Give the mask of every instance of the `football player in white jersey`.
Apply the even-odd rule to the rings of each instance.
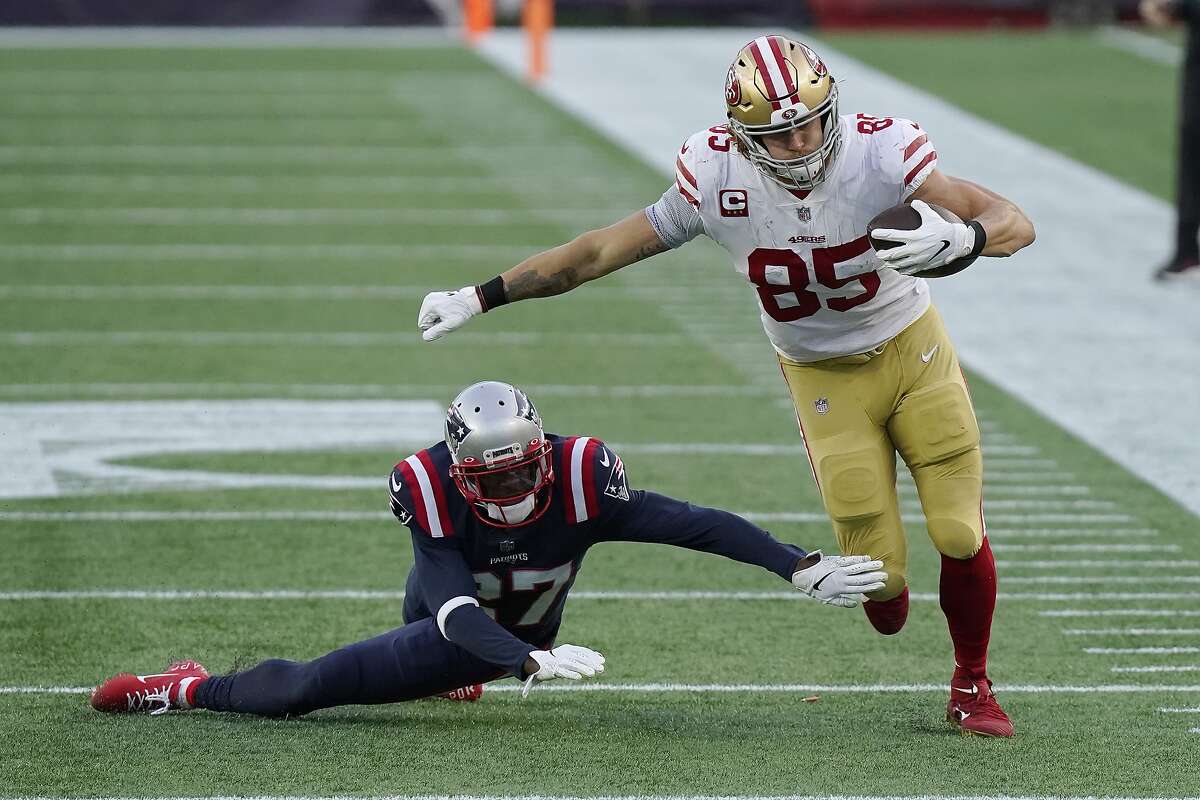
[[[608,227],[584,233],[570,242],[527,259],[484,284],[426,296],[417,319],[425,341],[439,338],[478,314],[517,300],[555,295],[706,234],[730,252],[735,268],[757,292],[763,325],[787,379],[815,479],[843,552],[881,559],[890,579],[864,606],[871,624],[882,634],[898,633],[908,616],[907,547],[896,491],[895,453],[899,452],[915,480],[932,542],[942,556],[940,595],[955,650],[946,719],[967,734],[1011,736],[1014,728],[993,695],[986,664],[997,579],[982,515],[982,462],[978,424],[954,350],[919,272],[952,268],[956,258],[1011,255],[1034,241],[1034,226],[1014,204],[977,184],[941,173],[931,139],[916,123],[902,118],[838,114],[838,86],[821,59],[805,44],[777,35],[759,37],[738,51],[725,81],[728,122],[691,135],[678,153],[675,182],[657,202]],[[917,230],[877,230],[874,235],[899,245],[876,253],[867,237],[867,225],[879,212],[906,201],[921,213]],[[946,207],[966,222],[948,222],[928,205]]]

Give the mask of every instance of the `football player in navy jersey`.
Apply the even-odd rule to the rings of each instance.
[[[668,544],[721,555],[769,570],[813,598],[832,606],[853,607],[887,581],[880,562],[864,556],[830,557],[783,543],[736,515],[629,488],[621,459],[596,438],[545,434],[535,406],[520,389],[503,382],[480,382],[462,391],[448,409],[443,441],[396,464],[389,481],[391,512],[411,530],[415,562],[407,580],[403,627],[304,663],[273,659],[242,672],[213,677],[196,661],[179,661],[155,675],[118,674],[93,691],[91,705],[102,712],[156,712],[198,708],[273,716],[299,715],[328,706],[398,702],[433,696],[476,700],[484,683],[511,675],[525,682],[525,693],[536,682],[560,678],[577,680],[604,672],[606,658],[588,647],[555,643],[567,596],[588,548],[603,541],[635,541]]]

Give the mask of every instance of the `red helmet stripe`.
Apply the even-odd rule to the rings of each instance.
[[[787,95],[791,96],[797,94],[797,88],[796,83],[788,68],[788,63],[782,53],[777,37],[771,36],[767,40],[783,80],[785,90]]]
[[[751,43],[750,48],[751,55],[755,62],[759,73],[763,77],[768,97],[774,109],[779,109],[781,106],[779,102],[773,98],[779,97],[782,93],[776,89],[772,76],[767,66],[767,63],[760,49],[759,43],[765,36]]]
[[[411,457],[397,464],[396,468],[402,473],[404,483],[409,487],[414,506],[413,510],[420,526],[427,532],[436,536],[431,529],[427,510],[425,497],[422,488],[415,472],[409,461],[415,457]]]
[[[444,484],[443,477],[438,475],[431,456],[427,450],[422,450],[416,456],[424,467],[429,478],[439,519],[440,527],[445,537],[454,536],[454,531],[450,519]]]

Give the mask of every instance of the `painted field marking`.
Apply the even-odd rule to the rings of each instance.
[[[997,567],[1033,569],[1114,569],[1127,570],[1133,567],[1144,569],[1200,568],[1200,561],[1175,561],[1167,560],[1143,561],[1133,564],[1119,559],[1107,560],[1070,560],[999,560],[995,562]]]
[[[406,593],[396,590],[334,589],[328,590],[174,590],[95,589],[91,590],[20,590],[0,592],[0,601],[14,602],[92,600],[184,601],[200,600],[289,601],[293,600],[402,601]],[[680,590],[676,591],[579,590],[570,592],[569,599],[576,601],[693,602],[700,601],[807,601],[807,597],[797,592]],[[1200,592],[1110,592],[1088,593],[999,592],[998,599],[1016,601],[1072,601],[1086,599],[1109,600],[1189,600],[1200,599]],[[938,593],[910,593],[910,600],[917,602],[940,602]]]
[[[386,285],[341,284],[319,285],[276,285],[254,284],[198,285],[29,285],[13,284],[0,286],[0,299],[16,298],[21,299],[80,301],[109,300],[253,300],[315,300],[319,301],[421,299],[431,292],[429,283],[419,285],[390,284]],[[589,293],[603,298],[654,297],[654,293],[639,286],[609,286],[589,287]],[[712,289],[714,294],[723,293],[726,289]]]
[[[1109,25],[1101,28],[1095,35],[1098,41],[1158,63],[1174,67],[1183,62],[1183,51],[1181,47],[1162,40],[1157,37],[1115,25]]]
[[[0,252],[0,261],[15,262],[172,261],[347,260],[420,258],[425,259],[460,259],[509,262],[548,248],[554,244],[363,244],[359,243],[294,245],[268,244],[163,244],[138,245],[118,244],[27,244],[7,244]]]
[[[1090,584],[1113,585],[1188,584],[1200,583],[1200,576],[1191,575],[1181,576],[1165,576],[1161,575],[1145,576],[1066,576],[1056,575],[1052,576],[1016,577],[1006,575],[1002,581],[1006,584],[1029,585],[1086,585]]]
[[[535,224],[549,220],[579,224],[613,217],[621,212],[615,209],[532,208],[528,209],[498,208],[439,209],[431,208],[254,208],[18,208],[0,209],[0,220],[13,225],[38,225],[53,224],[118,226],[122,225],[143,226],[241,225],[266,226],[355,225],[474,225],[505,226],[517,223]]]
[[[422,47],[443,48],[456,45],[456,37],[443,27],[422,26],[377,28],[315,27],[294,28],[272,27],[261,28],[179,27],[104,27],[56,28],[14,26],[0,29],[0,42],[5,48],[20,49],[64,48],[207,48],[226,49],[239,46],[288,49],[293,48],[341,49],[348,46],[386,49]]]
[[[147,394],[182,395],[248,393],[271,396],[299,394],[323,398],[351,398],[444,397],[447,401],[463,388],[456,384],[290,384],[268,383],[91,383],[0,384],[0,395],[17,396],[39,393],[61,395],[92,394],[107,397],[126,397],[139,398]],[[670,385],[526,384],[522,387],[535,396],[624,398],[631,397],[757,397],[780,394],[780,387],[751,384]]]
[[[1127,617],[1200,617],[1200,610],[1150,609],[1061,609],[1059,610],[1047,610],[1038,612],[1038,616],[1060,618]]]
[[[0,164],[95,164],[128,163],[173,165],[180,164],[232,164],[261,165],[265,164],[366,165],[378,167],[397,162],[422,163],[447,157],[484,159],[496,156],[496,148],[484,146],[404,145],[307,145],[303,146],[268,144],[156,145],[101,145],[66,144],[62,145],[0,145]],[[503,153],[526,152],[527,158],[552,165],[589,155],[589,148],[574,144],[531,143],[522,145],[506,144]],[[248,111],[255,112],[265,107],[273,111],[281,105],[279,97],[250,96],[243,99]],[[60,95],[38,95],[49,106],[61,105],[64,110],[72,110]],[[151,109],[164,103],[162,99],[146,98],[135,101],[137,105]],[[302,111],[311,112],[310,97],[304,97],[295,103]],[[182,103],[182,107],[221,110],[220,106]],[[334,114],[346,110],[344,103],[333,103],[328,108]],[[380,99],[362,110],[371,110],[386,102]],[[5,109],[17,116],[20,110],[10,106]],[[537,156],[555,157],[548,162]],[[164,117],[174,113],[166,109]]]
[[[1200,653],[1200,647],[1179,646],[1177,647],[1146,647],[1124,648],[1092,647],[1083,648],[1084,653],[1096,655],[1140,655],[1155,654],[1159,655],[1192,654]]]
[[[989,538],[1077,538],[1103,537],[1124,538],[1153,537],[1161,534],[1156,529],[1137,528],[1107,528],[1103,529],[1083,528],[1034,528],[1026,529],[993,527],[989,526],[987,531]]]
[[[1163,707],[1158,709],[1160,713],[1200,713],[1200,707],[1180,708]]]
[[[416,336],[396,333],[340,331],[318,332],[250,331],[18,331],[0,332],[0,345],[27,347],[100,345],[109,346],[133,346],[156,345],[209,347],[217,346],[356,347],[422,347],[427,345]],[[623,345],[645,347],[662,346],[679,347],[692,345],[692,341],[687,335],[672,333],[603,333],[539,331],[520,332],[460,332],[445,340],[451,344],[474,345],[492,343],[510,346],[526,346],[548,341],[568,340],[576,343]]]
[[[947,691],[945,684],[925,683],[902,684],[737,684],[631,683],[575,682],[560,681],[538,685],[537,692],[614,692],[715,694],[734,693],[772,694],[813,693],[841,693],[858,694],[881,693],[943,693]],[[1005,693],[1040,694],[1074,694],[1103,693],[1110,694],[1191,693],[1200,691],[1200,685],[1104,684],[1091,686],[1070,685],[1013,684],[996,686]],[[11,686],[0,686],[0,695],[90,694],[94,687],[40,686]],[[508,680],[489,684],[488,691],[519,692],[523,689],[520,684]],[[985,796],[984,800],[1017,800],[1006,796]],[[434,796],[440,800],[464,800],[463,796],[444,796]],[[812,800],[837,800],[836,796],[821,795]],[[235,800],[263,800],[263,797],[240,797]],[[1114,798],[1093,798],[1089,796],[1079,800],[1114,800]],[[613,800],[609,796],[579,800]],[[653,800],[648,796],[638,796],[630,800]],[[734,798],[722,797],[713,800],[734,800]],[[770,800],[785,800],[773,795]],[[953,800],[961,800],[961,796],[953,796]],[[534,797],[549,800],[544,795]],[[218,800],[213,797],[200,800]],[[363,800],[357,797],[346,800]]]
[[[398,194],[415,199],[432,193],[451,194],[493,192],[518,193],[513,177],[483,174],[468,176],[416,176],[409,174],[334,175],[324,174],[300,178],[290,175],[103,174],[78,173],[61,175],[7,173],[0,176],[0,190],[24,192],[34,188],[46,188],[66,191],[108,194],[115,191],[194,194],[199,193],[234,194],[252,194],[303,190],[307,197],[314,193],[351,194],[369,193]],[[643,185],[635,181],[618,179],[607,180],[599,176],[580,175],[572,180],[572,186],[582,191],[593,191],[607,196],[614,191],[632,192]],[[534,175],[521,177],[520,187],[524,192],[537,191],[542,185],[548,190],[560,185],[559,179]]]
[[[1078,636],[1105,635],[1136,636],[1181,635],[1187,636],[1200,635],[1200,628],[1109,628],[1107,629],[1067,629],[1062,631],[1063,635]]]
[[[133,511],[14,512],[0,510],[0,521],[164,521],[187,520],[240,521],[315,520],[333,521],[391,519],[391,514],[384,512],[345,510],[339,511],[299,511],[277,510],[237,512],[231,511]],[[1018,551],[1085,552],[1178,552],[1179,545],[1100,544],[1092,545],[1067,545],[1055,544],[1015,545],[998,543],[992,546],[996,552]],[[828,523],[828,517],[822,512],[780,512],[734,511],[738,515],[754,522]],[[377,488],[383,478],[331,476],[303,476],[315,479],[325,477],[342,488]],[[904,514],[905,522],[922,522],[924,518],[919,514]],[[636,452],[638,447],[613,445],[613,449],[622,452]],[[258,475],[246,474],[248,485]]]
[[[1195,672],[1200,671],[1200,665],[1154,665],[1150,666],[1128,667],[1112,667],[1111,671],[1115,673],[1165,673],[1188,672]]]
[[[993,544],[993,550],[999,552],[1030,552],[1035,551],[1060,552],[1179,552],[1181,548],[1176,544],[1158,545],[1136,544],[1053,544],[1049,543],[1029,544],[1006,544]]]

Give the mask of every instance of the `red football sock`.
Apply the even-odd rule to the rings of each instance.
[[[981,680],[987,675],[987,651],[990,639],[990,630],[996,599],[996,574],[994,558],[986,536],[981,547],[973,558],[962,560],[943,555],[940,583],[940,605],[946,616],[954,648],[956,666],[954,677]]]

